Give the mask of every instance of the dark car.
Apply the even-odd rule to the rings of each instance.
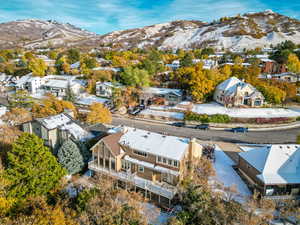
[[[244,127],[234,127],[236,128],[232,128],[231,131],[235,133],[244,133],[248,132],[248,128]]]
[[[197,129],[204,130],[208,130],[210,128],[209,124],[199,124],[198,126],[197,124],[195,128]]]
[[[173,125],[171,126],[180,127],[184,127],[185,125],[185,123],[181,122],[176,122],[171,124]]]

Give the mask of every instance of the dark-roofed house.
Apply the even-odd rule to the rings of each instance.
[[[272,196],[291,197],[300,196],[300,145],[273,145],[269,146],[266,146],[259,149],[253,149],[245,152],[239,153],[239,157],[238,168],[242,175],[254,189],[258,190],[263,196]]]

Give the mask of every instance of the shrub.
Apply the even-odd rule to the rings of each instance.
[[[184,120],[189,121],[195,121],[203,123],[227,123],[231,122],[231,118],[227,115],[219,114],[211,115],[203,114],[199,114],[189,111],[190,112],[186,112],[185,115]]]

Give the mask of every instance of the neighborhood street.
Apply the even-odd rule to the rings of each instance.
[[[235,143],[242,143],[265,144],[291,144],[296,142],[296,137],[300,132],[300,128],[289,129],[287,130],[265,131],[253,131],[246,133],[233,133],[229,131],[210,130],[206,131],[183,127],[176,127],[171,125],[132,119],[126,118],[113,117],[112,125],[116,126],[121,125],[129,126],[141,129],[148,130],[153,132],[164,133],[168,135],[172,135],[182,137],[193,137],[197,138],[201,140],[230,142]]]

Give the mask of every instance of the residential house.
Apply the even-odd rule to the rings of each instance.
[[[13,82],[16,80],[15,77],[14,77],[11,75],[6,75],[5,73],[1,73],[0,76],[0,93],[4,93],[8,88],[13,86]]]
[[[202,153],[202,146],[197,143],[195,139],[190,140],[185,138],[164,135],[134,128],[126,127],[121,127],[114,133],[107,136],[102,139],[91,148],[93,160],[89,164],[89,169],[98,173],[110,176],[116,179],[121,187],[128,188],[144,193],[146,197],[163,205],[170,206],[172,200],[177,192],[177,185],[184,177],[188,163],[191,161],[201,157]]]
[[[44,140],[45,145],[55,150],[66,140],[70,139],[76,143],[80,142],[84,142],[94,137],[93,134],[83,128],[83,126],[73,119],[72,112],[68,111],[66,113],[62,113],[57,115],[51,116],[44,118],[37,118],[29,122],[22,124],[22,131],[30,133],[36,135]]]
[[[285,72],[287,73],[273,74],[263,74],[259,76],[260,78],[265,79],[274,79],[288,82],[295,83],[299,81],[300,81],[300,76],[294,73],[290,72]]]
[[[96,85],[96,96],[108,98],[111,98],[113,94],[113,90],[116,89],[120,89],[124,87],[122,85],[118,83],[106,82],[97,82]]]
[[[77,77],[75,76],[70,76],[64,75],[66,76],[60,75],[50,75],[43,78],[44,80],[43,88],[46,92],[50,92],[52,94],[57,97],[63,97],[67,96],[68,90],[69,89],[77,96],[80,92],[83,86],[81,82],[75,78]]]
[[[16,90],[26,90],[31,94],[35,94],[41,87],[44,83],[44,79],[40,77],[36,76],[32,76],[32,73],[23,76],[17,80],[16,79],[15,86]]]
[[[56,62],[57,61],[49,58],[47,57],[49,56],[43,55],[37,55],[37,57],[43,60],[47,66],[52,67],[54,67]]]
[[[256,149],[250,150],[245,152],[239,153],[238,169],[242,175],[248,182],[251,187],[260,192],[264,196],[272,196],[291,197],[300,196],[300,145],[271,145]]]
[[[209,70],[217,67],[218,66],[218,62],[217,60],[207,59],[193,59],[193,62],[194,64],[201,63],[203,64],[203,69],[205,69]]]
[[[173,70],[177,70],[180,66],[180,60],[174,60],[171,64],[167,64],[165,65]]]
[[[285,65],[284,64],[280,64],[273,60],[269,59],[261,59],[261,63],[260,65],[262,68],[262,73],[271,74],[275,74],[286,73],[287,71],[287,69]]]
[[[223,82],[217,86],[214,95],[214,100],[217,102],[226,106],[232,106],[234,107],[239,106],[261,107],[264,103],[264,96],[257,90],[251,85],[242,81],[235,77],[231,77]]]
[[[175,105],[179,103],[184,99],[183,92],[183,91],[179,89],[161,88],[149,87],[143,89],[141,95],[140,93],[139,100],[141,105],[150,105],[154,103],[158,99],[163,99],[165,103],[165,105]]]

